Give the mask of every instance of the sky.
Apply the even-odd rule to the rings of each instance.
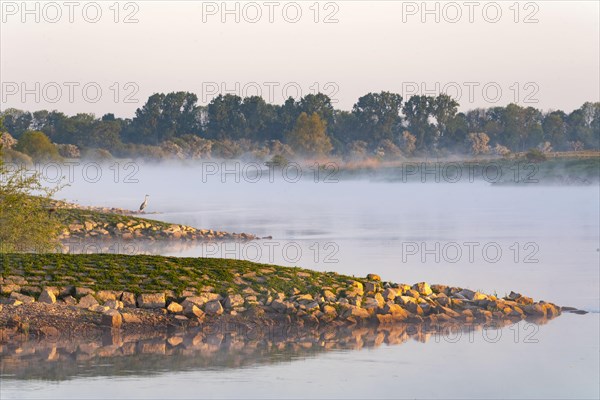
[[[70,114],[85,112],[100,115],[110,112],[122,117],[131,117],[153,92],[190,91],[198,94],[199,104],[206,104],[218,93],[233,93],[241,96],[260,95],[272,104],[319,91],[331,96],[336,108],[349,110],[359,97],[370,92],[391,91],[404,95],[448,93],[459,101],[461,110],[517,103],[524,106],[571,111],[587,101],[600,101],[600,1],[473,2],[351,1],[298,1],[216,2],[196,1],[72,2],[0,1],[0,110],[12,107],[28,110],[55,109]]]

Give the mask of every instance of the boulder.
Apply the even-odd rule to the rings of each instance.
[[[95,293],[95,291],[89,288],[81,287],[76,287],[75,290],[75,297],[78,298],[85,297],[83,296],[90,295],[94,295]]]
[[[138,295],[137,300],[137,304],[139,308],[146,308],[151,309],[164,308],[166,304],[166,299],[164,293],[147,293]]]
[[[110,310],[109,307],[98,304],[95,304],[88,308],[89,311],[100,313],[103,313]]]
[[[52,304],[56,303],[56,297],[53,292],[49,290],[46,287],[41,293],[37,301],[41,303]]]
[[[192,303],[186,303],[185,307],[183,309],[183,315],[184,315],[189,318],[197,317],[198,318],[203,318],[204,316],[204,312],[194,304]]]
[[[296,309],[295,308],[293,304],[289,302],[281,300],[273,300],[271,303],[270,307],[275,311],[281,313],[285,313],[292,312]]]
[[[167,306],[167,310],[169,313],[176,314],[182,313],[184,309],[183,306],[176,302],[172,302]]]
[[[101,290],[97,292],[95,297],[101,302],[103,303],[110,300],[115,300],[117,299],[117,295],[113,291],[105,290]]]
[[[19,285],[15,284],[4,284],[0,286],[0,293],[3,294],[10,294],[13,292],[19,292],[21,288]]]
[[[100,303],[90,294],[89,294],[82,297],[81,298],[78,303],[77,306],[83,308],[89,308]]]
[[[431,285],[431,288],[434,293],[438,294],[442,293],[447,294],[449,288],[447,287],[449,286],[438,284],[433,284],[435,285]]]
[[[134,308],[136,307],[136,303],[135,294],[130,292],[123,292],[120,297],[121,302],[122,302],[124,307]]]
[[[382,307],[383,302],[380,303],[377,299],[373,298],[367,298],[362,305],[363,308],[369,310],[375,309],[375,310],[381,307]]]
[[[364,289],[367,294],[374,293],[378,290],[377,289],[378,285],[376,283],[372,282],[366,282],[364,285]]]
[[[24,304],[32,303],[36,301],[35,300],[33,297],[24,295],[16,292],[12,292],[10,295],[10,298],[13,299],[17,300]]]
[[[397,296],[398,295],[395,289],[390,288],[386,288],[381,295],[385,301],[392,300],[393,302]]]
[[[357,281],[353,281],[350,283],[350,287],[348,291],[349,293],[352,292],[357,294],[361,296],[364,294],[364,287],[362,283]]]
[[[367,280],[372,281],[381,281],[381,277],[380,276],[376,274],[371,273],[367,275]]]
[[[231,308],[242,306],[244,303],[244,299],[241,295],[237,294],[233,294],[233,295],[230,294],[225,298],[224,303],[224,307],[228,309],[233,309]],[[312,301],[312,296],[311,299]]]
[[[213,300],[206,303],[205,308],[205,312],[209,315],[219,315],[223,314],[224,310],[219,300]]]
[[[472,300],[477,301],[484,300],[488,300],[489,298],[488,296],[484,294],[479,292],[475,292],[473,296]]]
[[[468,289],[462,289],[461,291],[456,294],[468,300],[474,300],[474,298],[476,294],[477,293],[473,291]]]
[[[105,312],[104,312],[102,316],[102,320],[101,321],[102,325],[107,326],[113,328],[120,328],[122,324],[123,320],[121,314],[116,310],[109,310]]]
[[[109,300],[104,303],[105,306],[111,308],[109,309],[119,310],[124,308],[124,303],[118,300]]]
[[[414,284],[412,287],[413,290],[417,291],[420,295],[427,296],[433,293],[433,292],[429,284],[425,282],[421,282]]]
[[[323,297],[328,301],[334,301],[336,300],[336,296],[332,291],[328,290],[324,290],[323,293]]]
[[[208,299],[207,297],[201,296],[189,296],[191,297],[186,297],[182,303],[183,306],[185,302],[189,303],[194,304],[198,307],[202,307],[203,305],[207,303]]]
[[[382,310],[384,314],[391,314],[393,319],[393,320],[398,321],[403,320],[408,318],[409,316],[408,312],[405,310],[399,305],[391,303],[387,303],[383,308],[383,310]]]
[[[76,305],[77,303],[77,299],[75,299],[72,295],[71,297],[70,295],[65,297],[61,300],[67,305]]]

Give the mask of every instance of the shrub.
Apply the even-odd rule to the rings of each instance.
[[[546,156],[541,150],[537,149],[530,149],[525,155],[526,159],[531,162],[541,162],[546,160],[547,158]]]
[[[43,132],[35,131],[27,131],[22,136],[15,147],[16,150],[31,156],[34,161],[53,161],[60,160],[60,156],[57,148]]]

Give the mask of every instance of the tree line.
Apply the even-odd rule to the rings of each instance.
[[[400,94],[384,92],[369,93],[359,98],[350,111],[334,109],[330,98],[323,93],[309,94],[297,100],[289,97],[283,104],[269,104],[260,96],[242,97],[230,94],[216,96],[208,105],[199,105],[197,96],[190,92],[157,93],[150,96],[144,105],[137,109],[133,118],[118,118],[109,113],[99,118],[92,114],[82,113],[70,116],[58,111],[43,110],[31,112],[10,108],[1,113],[4,129],[18,140],[34,131],[43,133],[51,142],[61,145],[74,145],[82,149],[103,149],[115,155],[132,156],[156,152],[194,152],[199,156],[208,152],[218,156],[237,156],[245,151],[262,152],[266,155],[280,153],[311,156],[327,155],[396,157],[418,155],[439,155],[460,153],[519,152],[538,147],[559,151],[600,149],[600,102],[586,103],[569,113],[559,110],[544,111],[533,107],[525,107],[515,104],[458,112],[459,103],[448,95],[428,96],[416,95],[404,100]]]

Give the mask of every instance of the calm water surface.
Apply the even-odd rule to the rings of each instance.
[[[285,265],[293,265],[360,276],[372,272],[380,274],[384,280],[412,283],[419,281],[456,285],[503,295],[513,290],[533,297],[590,311],[586,316],[564,315],[536,329],[532,342],[523,324],[503,328],[497,340],[477,334],[457,340],[432,340],[358,350],[335,350],[288,361],[235,368],[204,368],[188,371],[168,370],[148,375],[143,366],[126,377],[111,375],[76,377],[63,381],[23,380],[16,376],[2,377],[1,398],[88,398],[111,397],[146,398],[245,397],[432,398],[599,398],[599,349],[599,186],[492,186],[484,182],[447,184],[390,182],[385,180],[342,179],[336,183],[313,182],[312,177],[293,184],[280,179],[253,183],[219,175],[203,180],[201,168],[141,167],[137,175],[139,183],[115,183],[111,176],[94,183],[77,180],[61,193],[64,198],[84,204],[136,208],[146,194],[150,194],[148,212],[158,212],[152,218],[219,230],[252,233],[273,238],[250,243],[184,244],[148,247],[137,243],[133,251],[195,257],[202,256],[240,258]]]

